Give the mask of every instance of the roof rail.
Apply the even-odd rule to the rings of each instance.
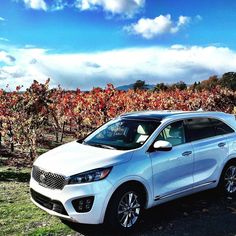
[[[199,112],[204,111],[202,108],[197,109],[199,110],[195,110]]]

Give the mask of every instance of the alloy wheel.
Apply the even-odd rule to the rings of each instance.
[[[236,192],[236,166],[231,166],[226,170],[224,179],[225,181],[225,190],[229,193],[231,194]]]
[[[118,206],[118,218],[121,225],[122,226],[126,228],[129,228],[133,226],[137,221],[139,217],[140,213],[141,207],[138,196],[135,192],[130,191],[130,192],[125,193],[121,199]]]

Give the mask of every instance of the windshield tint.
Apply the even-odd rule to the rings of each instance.
[[[121,119],[116,121],[111,124],[106,124],[93,133],[84,140],[84,144],[106,148],[122,150],[128,150],[137,148],[142,146],[149,137],[160,124],[161,123],[157,121],[137,120]]]

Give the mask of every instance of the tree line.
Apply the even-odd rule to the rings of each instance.
[[[224,73],[220,78],[216,75],[211,76],[206,80],[192,83],[194,84],[189,85],[184,82],[185,81],[180,81],[176,83],[170,84],[162,83],[158,83],[154,86],[153,90],[156,91],[169,91],[177,89],[182,90],[184,90],[188,88],[199,91],[204,90],[211,90],[217,86],[221,86],[220,87],[229,89],[233,91],[236,91],[236,72],[226,72],[228,73]],[[147,90],[148,86],[144,80],[138,80],[134,83],[133,88],[135,90]]]

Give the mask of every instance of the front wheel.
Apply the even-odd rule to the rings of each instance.
[[[224,169],[221,178],[220,184],[220,188],[221,192],[227,195],[232,197],[236,195],[236,163],[229,163]]]
[[[137,225],[140,220],[142,214],[144,202],[144,197],[141,191],[136,187],[132,187],[124,186],[116,192],[115,193],[112,198],[108,206],[108,211],[106,217],[107,221],[111,227],[122,231],[129,231],[133,229]]]

